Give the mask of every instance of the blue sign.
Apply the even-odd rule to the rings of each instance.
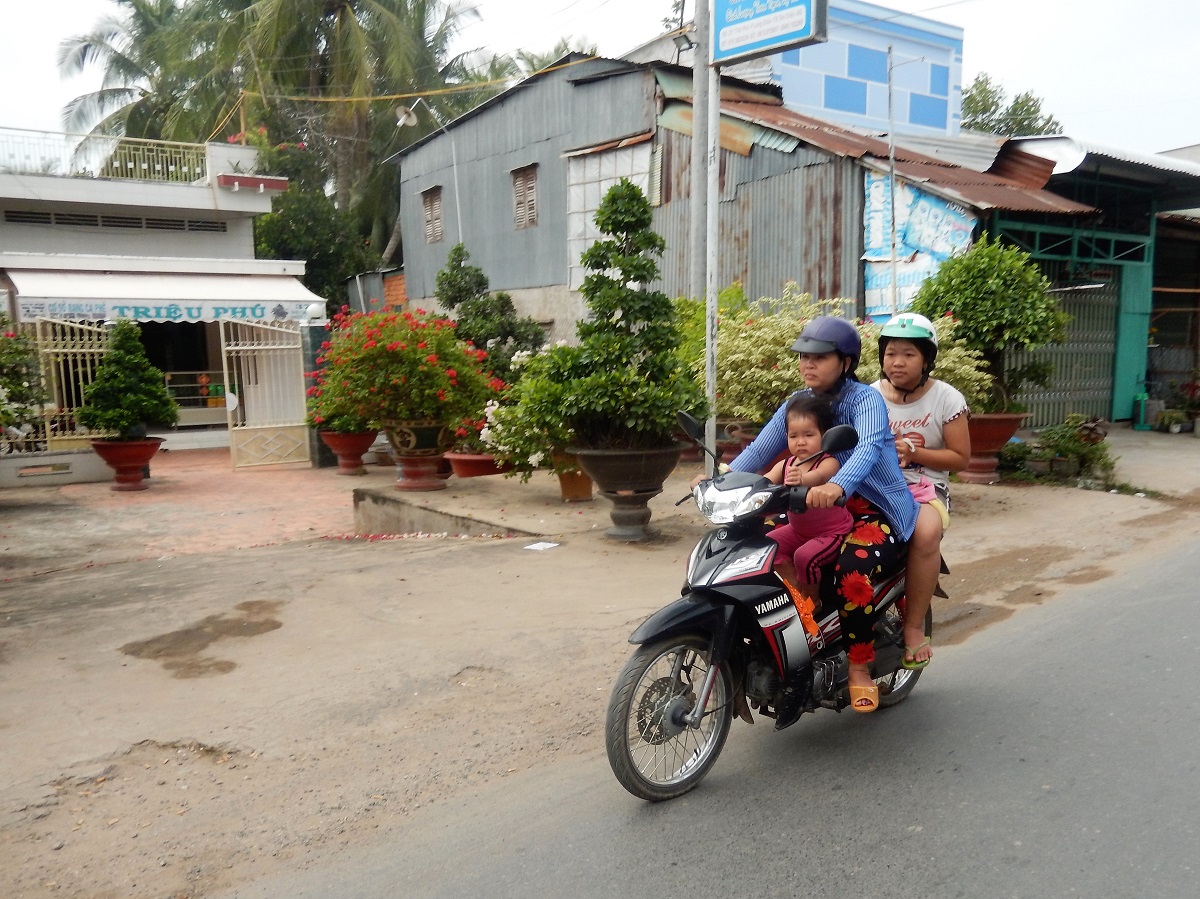
[[[794,47],[826,40],[828,0],[713,0],[713,45],[710,58],[713,64],[726,64],[772,54]]]

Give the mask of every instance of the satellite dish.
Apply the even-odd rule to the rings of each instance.
[[[417,118],[413,108],[402,106],[395,107],[398,127],[411,126],[417,124]]]

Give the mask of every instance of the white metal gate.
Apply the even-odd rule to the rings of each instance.
[[[306,411],[302,345],[298,322],[261,323],[223,320],[220,329],[231,453],[235,467],[309,461],[308,429],[305,422]],[[230,395],[236,396],[236,404],[230,401]]]
[[[49,395],[49,406],[44,414],[45,448],[51,450],[87,448],[94,434],[79,431],[75,419],[75,411],[83,405],[83,392],[94,378],[100,360],[108,350],[108,331],[103,325],[38,318],[35,332],[43,378]]]

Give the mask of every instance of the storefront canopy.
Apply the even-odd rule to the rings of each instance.
[[[7,269],[7,274],[16,288],[15,309],[18,321],[29,322],[42,318],[82,321],[100,321],[126,318],[144,322],[192,322],[226,320],[260,321],[306,320],[311,303],[325,304],[322,298],[305,288],[297,278],[287,275],[172,273],[124,273]]]

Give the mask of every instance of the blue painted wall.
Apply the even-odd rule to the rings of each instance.
[[[888,131],[887,48],[893,46],[893,118],[896,133],[958,134],[961,115],[963,29],[923,17],[905,14],[858,0],[829,0],[827,42],[775,55],[771,59],[774,80],[782,87],[785,104],[796,111],[853,126],[881,132]]]

